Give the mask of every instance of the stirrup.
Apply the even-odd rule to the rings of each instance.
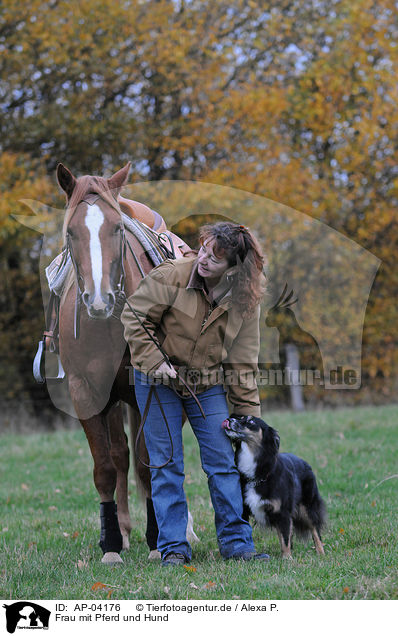
[[[37,383],[43,384],[47,381],[55,381],[53,382],[62,381],[65,377],[65,372],[62,365],[59,354],[55,353],[52,355],[56,355],[57,359],[58,367],[58,372],[57,376],[51,377],[46,377],[42,372],[42,363],[45,356],[46,349],[45,342],[45,335],[42,340],[39,341],[38,347],[33,363],[33,376]]]

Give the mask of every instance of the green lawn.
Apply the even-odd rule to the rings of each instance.
[[[130,501],[134,525],[130,551],[123,554],[124,564],[117,567],[102,566],[99,540],[99,505],[92,478],[92,461],[84,435],[81,430],[43,434],[17,435],[0,435],[0,598],[6,599],[210,599],[393,599],[398,597],[397,500],[397,476],[398,406],[385,406],[316,411],[301,414],[271,412],[264,418],[281,433],[281,451],[291,451],[305,458],[313,467],[328,508],[329,523],[324,535],[325,557],[318,558],[311,543],[294,542],[292,562],[281,561],[276,533],[255,528],[254,534],[257,550],[267,550],[273,559],[269,564],[224,562],[218,554],[211,507],[205,477],[201,470],[197,445],[188,426],[184,426],[186,465],[186,490],[200,543],[194,546],[192,569],[178,568],[172,570],[160,567],[158,562],[148,562],[144,535],[145,523],[144,509],[136,496],[133,471],[130,476]]]

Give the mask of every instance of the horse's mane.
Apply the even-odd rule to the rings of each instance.
[[[67,206],[63,227],[63,236],[64,242],[66,237],[66,230],[78,204],[89,194],[97,194],[106,202],[120,214],[122,213],[119,206],[109,187],[107,178],[95,176],[87,175],[78,178],[70,199]]]

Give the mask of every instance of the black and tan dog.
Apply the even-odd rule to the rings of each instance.
[[[309,464],[302,459],[290,453],[279,453],[280,438],[276,430],[267,425],[262,419],[250,416],[232,416],[222,423],[223,428],[236,447],[235,460],[240,473],[244,506],[244,516],[247,521],[251,513],[261,526],[269,525],[277,529],[283,557],[291,558],[291,546],[293,529],[300,535],[312,535],[317,554],[324,554],[321,538],[321,531],[326,519],[325,505],[319,493],[314,473]]]

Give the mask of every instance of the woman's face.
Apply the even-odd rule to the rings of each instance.
[[[214,253],[213,248],[215,241],[210,238],[205,241],[200,248],[198,255],[198,274],[208,282],[216,283],[229,268],[228,260],[224,257],[219,259]]]

